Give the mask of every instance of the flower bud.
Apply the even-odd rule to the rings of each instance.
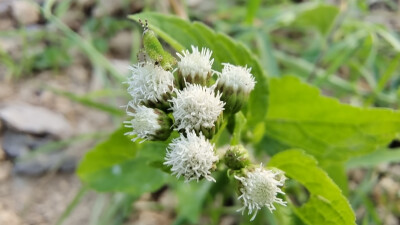
[[[239,170],[243,168],[245,168],[251,164],[247,150],[241,145],[237,145],[235,146],[230,146],[230,147],[226,152],[224,156],[224,160],[226,165],[229,169],[235,170]]]
[[[186,137],[182,134],[180,134],[180,137],[172,140],[172,143],[169,144],[166,155],[164,164],[171,167],[172,174],[178,176],[176,177],[184,176],[186,183],[192,180],[196,180],[198,181],[203,178],[207,179],[209,181],[216,181],[211,175],[211,171],[215,170],[218,158],[215,154],[214,149],[214,145],[209,142],[200,132],[199,137],[194,131],[186,133]]]
[[[168,109],[169,105],[168,99],[169,100],[173,91],[174,85],[174,76],[170,71],[166,71],[161,67],[149,62],[143,63],[143,62],[132,66],[130,69],[132,70],[132,74],[129,78],[127,82],[129,86],[128,91],[133,98],[132,102],[134,105],[138,105],[143,104],[149,107],[164,109]]]
[[[156,35],[153,31],[149,29],[148,24],[146,19],[145,24],[144,24],[139,20],[140,24],[141,23],[144,30],[143,33],[143,44],[145,51],[147,55],[152,61],[161,65],[163,69],[170,71],[174,68],[173,67],[176,63],[176,58],[175,58],[166,51],[163,48]]]
[[[159,109],[154,108],[150,108],[143,106],[135,106],[129,105],[133,108],[133,112],[127,111],[128,115],[134,117],[129,121],[125,121],[125,127],[132,128],[133,130],[129,132],[125,133],[125,135],[134,136],[131,141],[135,141],[138,139],[144,139],[140,142],[147,140],[152,141],[163,141],[167,139],[170,135],[171,131],[172,120],[166,113]]]
[[[246,103],[249,97],[250,93],[254,88],[255,82],[253,75],[250,73],[251,69],[246,67],[236,66],[227,63],[223,63],[224,67],[217,81],[217,86],[216,90],[222,93],[221,100],[226,103],[225,108],[225,112],[234,114],[240,110],[242,106]]]
[[[206,48],[202,48],[200,53],[197,47],[192,46],[192,54],[187,50],[182,51],[182,55],[178,53],[177,54],[180,59],[178,63],[178,82],[181,88],[184,88],[186,85],[186,83],[195,84],[199,84],[206,87],[213,73],[211,68],[213,63],[214,59],[211,59],[212,51]]]
[[[265,205],[271,212],[276,209],[273,203],[277,203],[281,205],[286,206],[286,202],[276,196],[279,193],[284,194],[284,192],[279,188],[284,185],[285,178],[281,170],[276,169],[270,170],[264,169],[261,164],[260,166],[255,167],[242,170],[243,175],[235,175],[235,177],[239,182],[239,192],[241,195],[237,198],[243,201],[244,206],[240,209],[238,211],[244,212],[247,207],[249,216],[254,212],[253,216],[250,220],[254,220],[258,211]]]

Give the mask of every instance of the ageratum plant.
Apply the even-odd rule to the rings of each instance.
[[[179,58],[175,76],[169,70],[173,69],[173,63],[165,65],[162,50],[154,47],[160,45],[158,40],[145,24],[144,29],[144,53],[148,55],[146,62],[140,62],[131,68],[132,73],[128,80],[128,91],[134,99],[128,103],[127,114],[133,117],[130,121],[125,122],[127,127],[133,129],[125,135],[133,136],[132,141],[139,139],[151,141],[165,141],[172,130],[178,131],[179,137],[173,139],[166,149],[167,153],[163,164],[169,167],[171,174],[180,177],[184,177],[185,182],[205,180],[217,182],[211,173],[218,169],[225,171],[225,167],[217,167],[218,161],[224,161],[229,171],[239,182],[239,198],[245,206],[239,210],[244,212],[244,208],[248,208],[248,214],[255,212],[251,220],[255,218],[258,210],[265,206],[271,211],[275,210],[274,203],[287,204],[283,200],[277,197],[278,193],[284,194],[279,187],[284,185],[284,176],[278,169],[274,168],[267,170],[260,166],[253,165],[249,159],[243,159],[246,148],[241,148],[242,154],[231,154],[229,149],[225,155],[210,141],[218,131],[221,124],[228,123],[224,121],[224,117],[231,117],[233,113],[240,111],[241,107],[246,104],[249,95],[256,84],[250,68],[225,63],[222,72],[212,70],[213,59],[211,50],[192,46],[192,52],[185,50],[177,54]],[[213,74],[217,74],[216,84],[209,86]],[[236,165],[231,167],[234,162],[244,160],[249,163]],[[174,122],[171,127],[170,118],[166,115],[169,114]],[[153,52],[157,52],[159,56],[149,56]],[[165,107],[169,103],[171,107]]]
[[[110,138],[87,154],[81,163],[78,173],[85,184],[99,191],[112,192],[122,192],[138,197],[144,193],[155,191],[166,185],[176,194],[178,202],[175,206],[177,221],[183,224],[197,224],[202,213],[216,220],[228,214],[234,215],[237,220],[246,223],[263,224],[267,223],[290,224],[302,223],[307,224],[355,224],[355,215],[346,197],[347,188],[342,178],[346,176],[344,166],[350,159],[370,154],[384,147],[398,135],[400,130],[400,112],[388,109],[360,108],[340,103],[335,99],[323,96],[318,89],[290,75],[272,79],[273,74],[267,75],[257,57],[244,46],[223,34],[215,32],[202,23],[191,23],[175,17],[152,13],[143,13],[130,17],[135,21],[145,17],[150,23],[150,27],[144,24],[143,45],[144,60],[133,65],[125,83],[130,98],[127,102],[124,126],[112,134]],[[165,51],[158,38],[163,39],[175,51]]]

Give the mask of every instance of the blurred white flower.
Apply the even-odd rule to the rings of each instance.
[[[128,91],[133,98],[132,102],[136,105],[143,104],[141,103],[148,104],[148,100],[149,101],[155,104],[160,101],[168,103],[166,98],[170,92],[172,92],[174,85],[174,78],[173,74],[169,71],[165,71],[162,67],[155,65],[150,62],[142,62],[137,64],[130,67],[132,73],[127,82],[129,86]]]
[[[187,50],[182,51],[182,54],[178,53],[177,54],[180,59],[178,63],[178,73],[181,79],[181,83],[185,81],[189,83],[196,83],[205,85],[212,74],[212,69],[211,69],[214,59],[211,59],[212,51],[206,48],[202,48],[200,53],[198,47],[192,46],[192,54]]]
[[[250,72],[252,68],[243,67],[239,66],[235,66],[228,63],[223,63],[224,67],[218,78],[218,85],[226,86],[224,87],[227,88],[232,88],[235,93],[239,90],[245,93],[245,94],[249,94],[254,88],[255,84],[255,80],[253,76]]]
[[[180,137],[172,140],[172,143],[169,144],[166,155],[164,164],[173,167],[171,168],[172,174],[178,176],[176,177],[184,176],[186,182],[193,180],[198,180],[203,177],[209,181],[216,181],[211,175],[211,170],[215,169],[215,164],[218,160],[218,158],[215,154],[214,149],[214,145],[209,142],[201,133],[198,137],[195,132],[187,132],[187,137],[180,133]]]
[[[280,170],[265,170],[262,166],[257,167],[252,171],[247,171],[244,177],[240,176],[235,176],[236,179],[240,181],[241,184],[239,190],[241,194],[237,199],[241,199],[244,205],[241,209],[237,210],[244,212],[247,207],[249,215],[254,212],[253,216],[250,220],[254,220],[258,211],[265,205],[271,212],[276,209],[273,203],[277,203],[286,206],[286,202],[276,196],[279,193],[284,194],[284,192],[278,187],[283,186],[286,178]]]
[[[174,97],[169,101],[172,103],[172,107],[171,107],[175,121],[175,130],[194,130],[198,131],[202,128],[210,128],[214,127],[215,123],[222,112],[224,108],[225,103],[220,100],[221,94],[215,93],[213,89],[196,84],[188,84],[187,87],[182,90],[177,90],[176,97]]]
[[[125,127],[132,128],[132,131],[124,133],[125,135],[134,136],[131,141],[135,141],[138,139],[144,139],[140,142],[147,140],[164,140],[169,137],[171,132],[170,127],[172,123],[170,118],[162,111],[158,109],[149,108],[141,105],[137,106],[130,104],[130,106],[134,112],[127,111],[128,115],[134,117],[128,121],[124,121]]]

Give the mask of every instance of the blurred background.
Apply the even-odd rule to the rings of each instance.
[[[137,55],[141,46],[141,27],[126,17],[131,14],[148,11],[175,15],[188,20],[201,22],[240,41],[256,53],[269,76],[295,75],[320,88],[324,94],[353,105],[398,108],[400,92],[400,0],[253,0],[249,1],[241,0],[72,0],[0,0],[0,225],[17,225],[21,224],[38,225],[56,224],[91,225],[129,224],[152,225],[183,224],[176,220],[177,194],[190,196],[188,191],[172,192],[167,186],[154,193],[144,195],[139,198],[120,193],[106,194],[94,192],[84,187],[74,173],[81,157],[97,143],[106,138],[111,131],[120,126],[124,118],[124,110],[120,107],[126,104],[129,98],[123,82],[129,73],[128,66],[137,62]],[[348,165],[349,189],[347,195],[356,214],[358,224],[379,224],[400,225],[400,164],[374,162],[361,165],[354,161]],[[228,225],[239,224],[234,208],[213,208],[211,203],[201,216],[199,224],[215,224]],[[400,147],[400,141],[393,141],[389,148]]]

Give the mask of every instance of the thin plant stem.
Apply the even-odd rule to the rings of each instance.
[[[56,224],[57,225],[62,225],[65,220],[71,213],[76,207],[82,198],[86,194],[89,189],[87,186],[82,186],[79,190],[78,192],[73,199],[68,205],[66,209],[62,214],[58,220]]]

